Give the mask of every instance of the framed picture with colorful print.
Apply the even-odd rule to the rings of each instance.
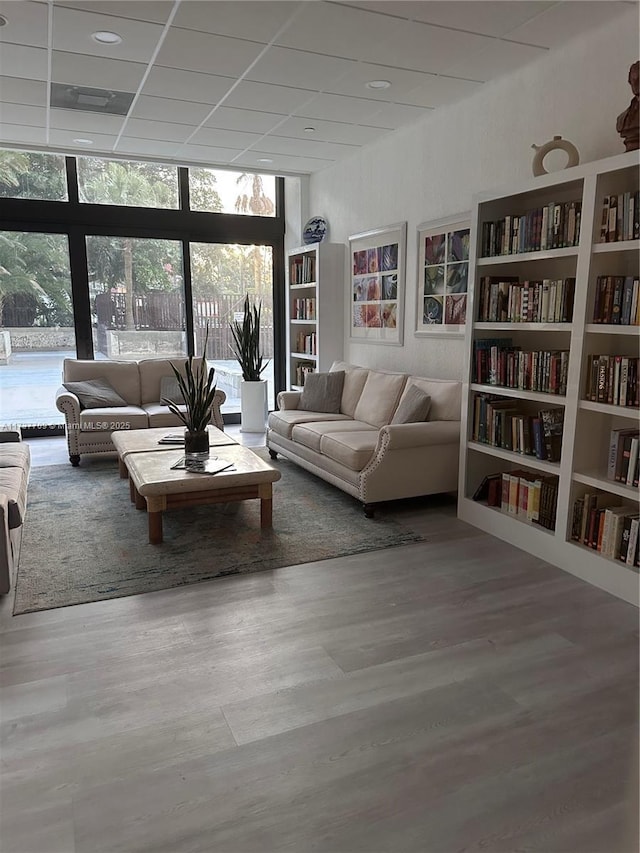
[[[349,300],[350,308],[350,338],[358,342],[397,345],[403,344],[406,240],[407,223],[398,224],[353,235],[349,238],[351,267]]]
[[[418,257],[416,331],[417,336],[440,335],[463,336],[466,318],[467,295],[469,276],[470,213],[418,225]]]

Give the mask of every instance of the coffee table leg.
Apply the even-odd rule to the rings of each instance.
[[[134,485],[134,491],[135,495],[134,500],[136,509],[141,510],[147,510],[147,503],[144,497],[136,490]]]
[[[121,479],[126,479],[128,476],[128,472],[123,458],[119,456],[118,461],[119,475]]]
[[[129,487],[130,499],[132,503],[135,503],[136,497],[136,490],[132,479],[130,477],[129,480]]]
[[[272,527],[272,483],[267,483],[265,484],[260,484],[258,490],[261,503],[261,528],[268,528]]]
[[[146,499],[148,519],[149,540],[150,544],[161,544],[163,541],[163,531],[162,512],[166,507],[166,499],[162,496],[151,496]]]

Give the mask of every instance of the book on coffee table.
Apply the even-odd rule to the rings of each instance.
[[[158,444],[184,444],[184,433],[167,433],[158,440]]]
[[[211,457],[205,460],[187,460],[184,455],[177,462],[170,466],[172,470],[185,470],[191,473],[215,474],[222,471],[230,469],[234,467],[234,463],[227,460],[216,457]]]

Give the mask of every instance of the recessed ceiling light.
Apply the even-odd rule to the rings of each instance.
[[[75,138],[72,140],[74,144],[82,146],[88,146],[93,145],[93,140],[85,138]]]
[[[314,133],[316,130],[316,128],[311,126],[307,127],[305,127],[304,130],[305,133]]]
[[[5,26],[8,22],[5,16],[0,15],[0,27],[1,27]]]
[[[258,158],[258,162],[265,163],[271,163],[274,161],[270,158]]]
[[[91,36],[93,40],[101,44],[112,45],[118,44],[122,42],[122,38],[118,33],[107,31],[96,31]]]
[[[366,87],[372,89],[386,89],[391,86],[391,82],[387,80],[373,80],[366,83]]]

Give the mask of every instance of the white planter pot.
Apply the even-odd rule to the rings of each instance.
[[[265,432],[268,409],[267,408],[267,380],[249,381],[242,380],[241,385],[241,432]]]

